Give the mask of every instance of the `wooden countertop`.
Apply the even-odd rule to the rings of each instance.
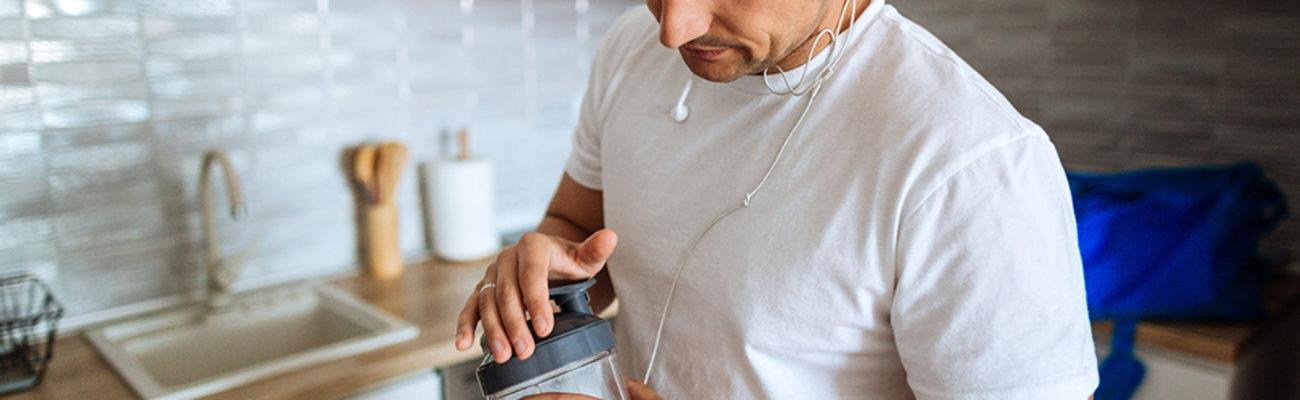
[[[1261,293],[1268,315],[1266,321],[1255,323],[1208,323],[1145,321],[1139,323],[1136,340],[1138,344],[1205,358],[1214,361],[1230,364],[1236,363],[1260,339],[1286,318],[1300,318],[1298,307],[1300,303],[1300,277],[1286,274],[1278,274],[1267,283]],[[1108,342],[1113,327],[1111,322],[1094,322],[1093,326],[1094,336],[1098,342]]]
[[[486,266],[486,262],[456,265],[429,261],[410,265],[401,279],[385,282],[375,281],[363,275],[330,282],[392,314],[408,320],[421,329],[416,339],[347,358],[282,374],[207,397],[211,399],[328,399],[348,395],[418,371],[448,366],[481,357],[481,351],[458,352],[454,348],[454,327],[458,312]],[[1272,281],[1265,289],[1264,297],[1273,318],[1261,324],[1204,324],[1161,322],[1143,322],[1138,329],[1139,344],[1229,363],[1235,362],[1261,336],[1276,324],[1277,316],[1295,314],[1300,298],[1300,278],[1285,277]],[[54,349],[54,355],[44,382],[33,390],[2,397],[6,400],[101,399],[136,399],[135,394],[81,335],[59,338]],[[1108,338],[1109,323],[1096,323],[1093,330],[1100,342]]]
[[[486,262],[458,265],[434,262],[424,262],[409,266],[401,279],[385,282],[376,281],[364,276],[349,277],[330,283],[420,327],[418,338],[343,359],[289,372],[210,396],[205,399],[328,399],[348,395],[414,372],[453,365],[483,356],[478,349],[458,353],[454,347],[454,330],[459,311],[475,285],[482,277]],[[99,355],[82,335],[60,338],[53,349],[54,355],[43,383],[32,390],[3,397],[7,400],[100,399],[138,399],[130,388]]]

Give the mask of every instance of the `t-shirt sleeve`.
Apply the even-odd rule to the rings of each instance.
[[[595,190],[602,190],[601,141],[604,111],[607,105],[606,101],[619,66],[625,55],[626,42],[635,34],[633,25],[644,12],[644,7],[630,9],[617,19],[603,39],[594,56],[587,87],[580,107],[578,124],[572,138],[572,148],[565,166],[565,172],[580,185]]]
[[[571,151],[565,165],[565,171],[574,181],[583,186],[595,190],[602,190],[601,133],[597,109],[601,98],[596,71],[597,67],[593,64],[592,73],[580,109],[579,120],[572,137]]]
[[[1098,383],[1095,352],[1087,314],[1082,270],[1070,193],[1058,156],[1050,141],[1038,131],[993,148],[956,170],[906,214],[898,234],[898,274],[891,316],[896,342],[911,387],[918,399],[1088,399]]]

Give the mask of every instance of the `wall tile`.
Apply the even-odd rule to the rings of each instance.
[[[355,256],[352,200],[339,160],[343,147],[365,141],[402,140],[409,146],[413,163],[436,159],[447,151],[443,132],[466,125],[474,132],[474,153],[487,155],[498,163],[498,212],[514,216],[508,229],[526,228],[548,199],[567,151],[575,101],[585,83],[591,51],[612,20],[634,1],[543,0],[413,1],[102,0],[74,3],[45,0],[0,0],[0,271],[58,269],[53,288],[76,315],[197,289],[202,285],[204,257],[199,217],[198,171],[203,153],[213,147],[226,148],[242,182],[250,217],[236,222],[219,213],[222,254],[230,254],[258,242],[239,287],[348,271]],[[413,172],[399,182],[401,248],[411,253],[425,247]],[[219,173],[215,201],[217,208],[228,207]]]
[[[1300,198],[1300,147],[1300,110],[1300,41],[1294,40],[1300,27],[1300,7],[1292,2],[1230,2],[1215,0],[1052,0],[1044,3],[1015,0],[907,0],[893,5],[947,42],[1014,102],[1037,104],[1021,111],[1047,129],[1067,169],[1106,171],[1153,166],[1177,166],[1250,160],[1259,162],[1290,198]],[[1285,221],[1267,245],[1300,250],[1300,221]],[[1046,67],[1026,66],[1036,52],[1046,55]]]
[[[523,228],[547,202],[563,164],[593,51],[614,18],[640,2],[574,0],[360,1],[152,0],[101,0],[73,9],[68,2],[0,0],[0,223],[0,271],[56,267],[60,273],[55,288],[76,315],[199,288],[203,274],[196,187],[200,157],[208,147],[227,147],[244,183],[252,217],[236,223],[221,219],[224,252],[236,251],[256,239],[262,244],[245,273],[245,285],[349,270],[352,254],[351,200],[337,160],[342,147],[363,141],[397,139],[409,145],[415,162],[432,160],[447,152],[443,133],[467,125],[473,136],[473,149],[496,162],[498,213]],[[1257,160],[1293,199],[1300,194],[1300,143],[1300,111],[1300,43],[1294,40],[1300,7],[1286,2],[1231,3],[1211,0],[1049,0],[906,0],[894,5],[955,49],[1004,92],[1017,108],[1045,126],[1068,168],[1102,171],[1149,166]],[[415,252],[424,247],[413,172],[400,184],[402,249]],[[1300,223],[1287,222],[1269,243],[1292,248],[1300,237]]]

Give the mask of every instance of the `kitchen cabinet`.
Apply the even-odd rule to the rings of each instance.
[[[1270,284],[1264,296],[1272,316],[1261,324],[1140,323],[1135,355],[1146,366],[1146,375],[1133,400],[1252,400],[1257,399],[1300,400],[1300,348],[1300,278],[1288,277]],[[1105,324],[1095,324],[1094,329],[1100,359],[1109,353],[1109,327]]]
[[[412,375],[399,378],[391,382],[386,383],[377,388],[365,391],[356,395],[345,397],[344,400],[438,400],[442,398],[442,383],[439,375],[431,371],[423,371]]]
[[[477,359],[468,361],[439,370],[439,375],[443,381],[442,392],[442,400],[480,400],[484,399],[475,374],[480,361]]]

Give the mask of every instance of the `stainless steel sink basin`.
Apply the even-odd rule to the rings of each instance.
[[[392,317],[347,293],[319,283],[272,288],[235,296],[231,303],[213,313],[198,305],[156,313],[90,330],[86,337],[140,396],[150,399],[190,399],[218,392],[276,374],[364,352],[415,338],[419,329],[406,322]]]

